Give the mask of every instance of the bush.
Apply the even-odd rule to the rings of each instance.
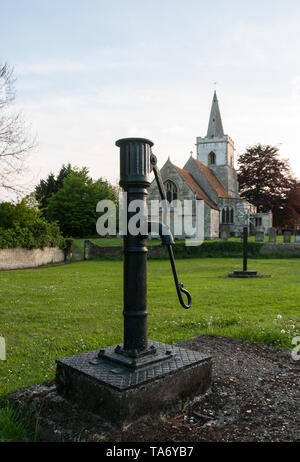
[[[25,228],[26,227],[41,217],[41,212],[37,208],[29,206],[25,198],[21,200],[21,201],[15,204],[11,202],[4,202],[0,203],[0,227],[5,229],[9,229],[14,228],[18,225]]]
[[[224,241],[204,241],[201,246],[187,246],[183,243],[178,243],[173,247],[174,255],[178,258],[209,257],[242,257],[243,253],[243,246],[242,242]],[[260,249],[263,244],[259,243],[249,242],[248,245],[248,257],[258,257]]]
[[[68,238],[64,238],[61,233],[57,223],[49,223],[42,219],[38,219],[25,228],[22,228],[18,225],[13,228],[8,229],[0,228],[0,249],[21,247],[29,249],[37,248],[52,247],[58,246],[66,251],[71,246],[72,240]]]
[[[49,223],[45,219],[41,217],[41,212],[35,207],[30,205],[26,199],[23,199],[16,204],[8,202],[0,203],[0,249],[22,247],[28,249],[50,247],[59,247],[66,250],[71,246],[72,241],[62,236],[59,226],[56,222]]]

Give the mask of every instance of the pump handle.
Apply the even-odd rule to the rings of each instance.
[[[162,230],[167,227],[164,223],[160,229],[160,235],[162,239],[163,244],[167,245],[171,264],[175,285],[179,301],[183,308],[188,309],[190,308],[192,303],[192,299],[191,295],[184,287],[182,283],[179,283],[176,269],[174,256],[172,246],[174,242],[172,234],[170,230],[168,232],[168,236],[171,236],[171,239],[163,239],[162,234]],[[163,202],[163,206],[166,210],[167,201],[166,194],[163,182],[161,176],[160,171],[157,166],[157,159],[155,155],[151,151],[150,161],[152,170],[153,170],[158,187],[161,198]],[[182,294],[183,293],[186,295],[188,300],[186,305],[183,299]],[[148,224],[151,225],[151,223]]]

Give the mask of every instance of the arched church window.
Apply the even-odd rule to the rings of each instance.
[[[208,157],[208,161],[209,165],[215,165],[216,163],[216,154],[213,152],[211,152]]]
[[[233,224],[234,222],[234,211],[232,207],[224,207],[222,210],[222,224]]]
[[[224,207],[222,210],[222,224],[225,224],[226,222],[226,211]]]
[[[177,200],[177,187],[172,181],[168,180],[164,185],[165,185],[166,193],[168,202],[172,203],[170,202]]]
[[[226,209],[226,223],[229,224],[230,222],[230,211],[228,207]]]

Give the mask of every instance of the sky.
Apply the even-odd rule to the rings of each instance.
[[[279,146],[281,158],[288,158],[293,172],[300,179],[300,150],[298,136],[300,127],[300,0],[253,0],[248,2],[239,0],[215,0],[211,2],[200,0],[47,0],[0,0],[0,62],[7,62],[14,67],[16,79],[16,111],[21,111],[30,128],[32,134],[37,136],[38,146],[31,154],[23,181],[30,190],[51,172],[57,174],[63,163],[69,162],[74,166],[87,166],[93,178],[103,177],[114,183],[119,181],[119,151],[114,142],[123,137],[146,137],[154,142],[153,150],[161,168],[168,157],[176,166],[183,167],[191,152],[196,155],[196,136],[206,136],[211,103],[216,86],[225,133],[235,141],[236,159],[247,147],[259,143]]]

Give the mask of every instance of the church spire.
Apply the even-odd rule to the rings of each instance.
[[[210,116],[209,124],[208,128],[207,137],[211,138],[218,137],[223,137],[224,135],[222,121],[216,91],[214,91],[214,95],[212,105]]]

